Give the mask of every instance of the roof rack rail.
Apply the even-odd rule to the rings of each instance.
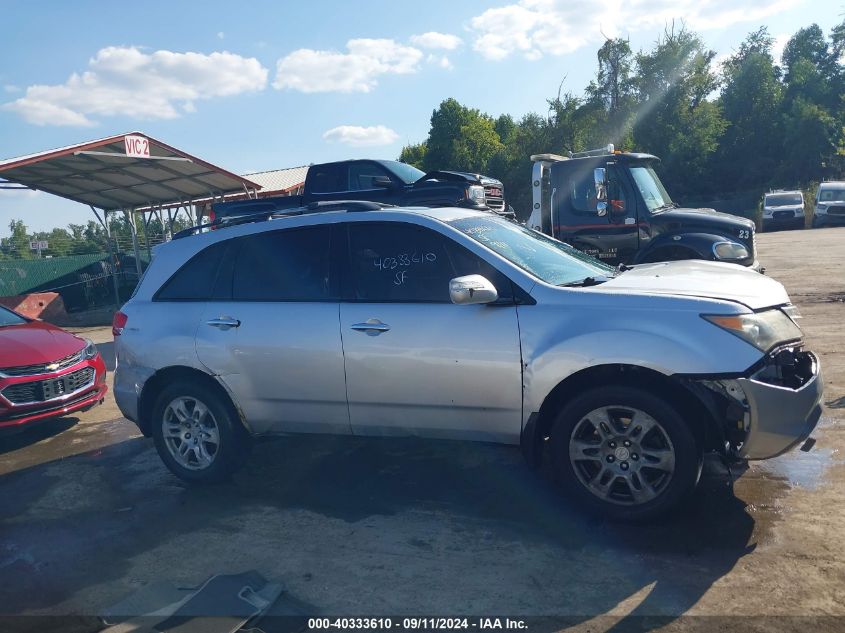
[[[220,229],[228,227],[264,221],[276,218],[334,211],[358,212],[379,210],[396,206],[388,204],[369,201],[351,200],[339,200],[335,201],[327,201],[313,202],[303,206],[286,209],[279,209],[246,215],[219,223],[215,222],[188,228],[178,232],[172,236],[172,241],[200,233],[204,229],[216,228]]]
[[[609,144],[601,148],[579,152],[569,152],[569,158],[578,158],[596,156],[601,156],[615,153],[614,152],[615,148],[613,144]]]

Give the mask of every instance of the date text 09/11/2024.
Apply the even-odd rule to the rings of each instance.
[[[400,621],[385,617],[351,617],[349,618],[308,618],[308,630],[354,629],[363,630],[441,630],[458,629],[469,630],[473,629],[482,630],[524,630],[529,627],[523,619],[492,617],[465,618],[459,617],[454,618],[436,617],[405,617]]]

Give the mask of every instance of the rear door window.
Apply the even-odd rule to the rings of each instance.
[[[333,290],[331,270],[330,241],[330,226],[320,226],[259,233],[233,240],[233,250],[230,264],[220,287],[214,293],[220,299],[230,298],[237,301],[276,302],[316,302],[337,300],[337,293]]]

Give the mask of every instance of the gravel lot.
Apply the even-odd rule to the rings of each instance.
[[[802,311],[808,345],[820,354],[825,374],[827,407],[812,453],[797,452],[748,468],[730,489],[725,473],[711,467],[696,498],[676,516],[657,526],[617,526],[585,518],[566,506],[551,487],[524,466],[517,449],[449,442],[292,437],[259,445],[246,471],[224,487],[188,489],[166,471],[151,445],[119,413],[110,397],[105,405],[0,442],[0,614],[95,615],[141,588],[163,581],[193,587],[214,574],[256,570],[285,588],[278,607],[323,614],[556,615],[585,631],[634,624],[688,630],[747,624],[750,629],[845,628],[845,612],[845,436],[841,423],[845,414],[845,232],[845,228],[781,232],[759,235],[759,256],[769,275],[783,282]],[[111,357],[110,329],[87,331]],[[727,616],[790,616],[767,619],[715,619]]]

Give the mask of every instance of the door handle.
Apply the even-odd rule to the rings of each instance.
[[[207,321],[207,325],[218,328],[225,331],[231,328],[235,328],[239,327],[241,323],[240,320],[234,319],[230,317],[220,317],[218,318],[214,318]]]
[[[376,336],[382,333],[390,330],[390,326],[372,317],[365,322],[351,325],[351,329],[358,331],[364,332],[369,336]]]

